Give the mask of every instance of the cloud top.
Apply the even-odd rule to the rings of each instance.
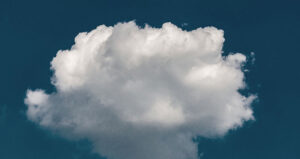
[[[40,89],[27,91],[25,102],[28,107],[27,116],[31,121],[71,139],[88,138],[94,145],[95,151],[111,159],[192,159],[197,158],[197,146],[192,141],[192,137],[199,135],[205,137],[223,136],[230,129],[242,126],[243,122],[254,118],[250,106],[255,96],[246,97],[240,94],[239,90],[245,88],[244,74],[240,67],[246,61],[246,57],[239,53],[222,56],[222,49],[224,41],[223,31],[212,27],[199,28],[191,31],[185,31],[170,23],[164,23],[161,28],[154,28],[147,25],[142,28],[138,26],[133,21],[109,26],[102,25],[91,31],[78,34],[75,39],[75,43],[70,50],[60,50],[51,63],[51,68],[54,72],[52,82],[58,91],[48,94]]]

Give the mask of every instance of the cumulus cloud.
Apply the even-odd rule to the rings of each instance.
[[[91,31],[78,34],[75,39],[75,43],[70,50],[60,50],[50,64],[54,73],[51,80],[57,91],[47,94],[43,89],[28,90],[25,102],[28,107],[27,116],[30,120],[69,139],[79,139],[84,138],[88,139],[93,143],[95,151],[111,159],[197,159],[197,146],[191,139],[196,136],[211,137],[223,136],[228,130],[241,126],[244,121],[253,119],[252,111],[250,106],[255,96],[244,96],[238,92],[245,87],[244,74],[241,68],[246,59],[243,54],[237,53],[226,56],[221,55],[224,41],[223,31],[212,27],[199,28],[191,31],[185,31],[170,23],[163,24],[161,28],[154,28],[150,26],[140,27],[133,22],[127,22],[109,26],[102,25]]]

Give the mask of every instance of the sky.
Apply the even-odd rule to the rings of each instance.
[[[299,137],[300,131],[298,115],[300,108],[298,63],[300,47],[298,43],[300,37],[299,2],[290,0],[286,1],[216,1],[180,1],[176,0],[160,1],[110,1],[106,0],[68,1],[36,1],[0,0],[0,7],[1,76],[0,115],[0,159],[100,159],[104,158],[129,159],[146,158],[150,156],[158,159],[163,157],[159,155],[167,151],[173,154],[179,149],[192,153],[196,150],[200,159],[252,159],[281,158],[295,159],[299,158]],[[216,69],[217,79],[227,77],[224,81],[212,80],[213,84],[202,97],[206,97],[207,92],[217,93],[216,99],[233,99],[239,103],[233,109],[238,111],[237,117],[230,113],[222,114],[224,101],[205,98],[204,103],[208,102],[199,111],[194,105],[199,101],[190,96],[178,99],[178,95],[170,94],[168,86],[162,85],[165,91],[159,91],[161,97],[167,95],[172,103],[175,97],[178,108],[169,110],[167,97],[157,101],[164,104],[167,114],[157,114],[151,110],[147,111],[130,108],[133,114],[146,114],[137,117],[138,123],[133,119],[128,117],[119,106],[123,104],[126,108],[130,103],[149,98],[157,94],[153,89],[162,82],[155,83],[150,81],[169,81],[171,77],[163,75],[160,68],[157,75],[149,76],[148,69],[135,70],[129,73],[117,67],[111,71],[120,71],[124,76],[118,75],[111,86],[104,82],[94,85],[103,74],[92,69],[104,62],[99,60],[92,64],[80,63],[85,68],[83,73],[72,67],[70,72],[63,72],[69,69],[67,54],[56,54],[60,49],[70,54],[79,55],[78,59],[90,59],[82,53],[98,54],[87,48],[102,45],[116,53],[112,58],[116,60],[120,55],[132,53],[136,45],[127,34],[129,29],[132,36],[136,35],[143,40],[148,30],[150,35],[160,32],[164,28],[168,31],[165,35],[176,41],[167,45],[172,47],[163,50],[166,55],[177,51],[171,49],[184,42],[169,36],[186,37],[192,42],[199,42],[201,47],[186,45],[179,50],[190,55],[182,60],[180,53],[172,56],[175,66],[165,62],[159,63],[169,70],[176,70],[170,74],[175,77],[178,63],[183,68],[190,68],[189,63],[196,56],[193,46],[203,54],[205,65],[198,65],[200,72],[211,67],[210,63],[217,64]],[[106,124],[124,125],[123,121],[133,122],[131,132],[126,130],[123,134],[138,134],[140,129],[147,130],[138,135],[138,139],[124,140],[122,133],[107,135],[102,128],[96,129],[92,121],[103,121],[109,120]],[[109,39],[107,43],[80,42],[92,37],[83,34],[76,39],[76,46],[72,51],[75,37],[81,32],[96,32],[94,38],[101,38],[105,34],[95,28],[103,24],[115,30],[114,38]],[[112,86],[129,80],[128,73],[135,75],[133,79],[142,81],[141,85],[147,92],[136,89],[130,92],[120,93]],[[123,120],[111,120],[112,115],[106,115],[103,119],[94,114],[77,115],[83,113],[77,103],[81,102],[93,111],[115,114]],[[115,100],[124,97],[119,103],[111,104],[114,110],[108,110],[96,107],[97,101],[95,94],[101,96],[101,100]],[[186,113],[181,111],[187,107],[194,113],[204,112],[214,119],[212,128],[208,118],[186,119]],[[205,86],[198,86],[192,81],[199,78],[197,72],[188,72],[191,78],[178,77],[179,81],[184,81],[195,87],[194,91],[205,90]],[[91,128],[85,128],[86,123],[75,122],[75,129],[69,129],[61,121],[47,120],[47,116],[74,121],[85,121],[91,124]],[[119,60],[121,68],[134,68],[145,60],[135,55],[129,55],[136,58],[133,66],[125,64],[127,60]],[[193,134],[194,143],[179,139],[177,134],[186,136],[186,132]],[[172,87],[180,93],[189,93],[190,89],[174,83]],[[148,61],[149,66],[156,66],[157,56],[163,59],[168,57],[152,53],[153,59]],[[157,143],[161,146],[166,144],[168,148],[162,148],[163,152],[149,150]],[[234,78],[236,74],[245,76],[246,89],[239,90],[243,77]],[[136,145],[149,147],[139,153],[133,152]],[[254,101],[248,103],[239,95],[247,96],[250,101],[250,95],[256,96]],[[80,79],[87,77],[83,84],[74,80],[72,72]],[[117,149],[110,138],[122,141]],[[196,33],[190,31],[210,26],[218,29],[201,29]],[[162,47],[157,38],[152,44],[158,48]],[[215,41],[208,44],[204,41],[216,36]],[[35,110],[36,106],[46,108],[46,112]],[[184,107],[179,104],[189,100],[192,102]],[[234,55],[224,59],[217,57],[223,52],[223,56]],[[159,133],[152,129],[152,125],[163,132]],[[231,70],[225,76],[221,76],[224,70]],[[136,27],[146,25],[152,26],[146,29]],[[192,39],[195,33],[201,40]],[[146,47],[145,55],[149,49],[154,52],[152,47]],[[248,62],[243,63],[243,57],[248,57]],[[122,129],[117,126],[117,132],[129,129]],[[158,138],[168,138],[161,143]],[[74,99],[78,99],[75,104],[69,102]],[[205,48],[216,48],[206,52]],[[53,74],[56,79],[51,85]],[[246,107],[238,110],[240,104]],[[103,51],[104,56],[111,51]],[[212,37],[205,36],[208,31]],[[222,41],[222,29],[225,41]],[[133,98],[137,93],[140,98]],[[159,30],[151,31],[151,27]],[[30,90],[35,96],[30,96]],[[109,33],[110,29],[103,29]],[[211,106],[216,111],[211,111]],[[176,156],[183,155],[179,152]],[[117,94],[116,98],[111,94]],[[87,98],[92,102],[86,102]],[[74,112],[75,116],[68,112]],[[200,127],[194,127],[200,123]],[[132,156],[126,154],[138,154]],[[185,32],[177,28],[182,28]]]

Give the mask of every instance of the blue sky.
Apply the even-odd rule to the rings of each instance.
[[[27,88],[33,89],[42,88],[48,93],[54,92],[55,88],[49,81],[53,73],[49,70],[50,62],[60,49],[68,49],[73,45],[75,36],[80,32],[89,31],[102,24],[110,26],[120,22],[135,20],[138,25],[150,24],[155,27],[159,27],[166,22],[170,22],[187,30],[193,30],[199,27],[213,26],[225,31],[225,41],[223,50],[226,54],[230,52],[241,52],[249,57],[251,52],[255,52],[255,62],[246,66],[250,71],[245,73],[248,88],[243,93],[247,94],[252,93],[257,94],[259,100],[252,105],[255,121],[246,122],[241,128],[229,131],[223,138],[208,139],[200,136],[197,140],[199,144],[198,149],[204,159],[217,159],[221,158],[230,159],[264,159],[268,158],[279,159],[285,158],[292,159],[299,158],[299,136],[300,132],[298,115],[300,102],[299,93],[299,82],[298,63],[300,46],[298,42],[300,37],[299,2],[290,0],[286,1],[216,1],[157,1],[107,1],[90,0],[84,1],[36,1],[0,0],[0,26],[1,60],[0,64],[1,74],[0,80],[2,89],[0,97],[0,159],[97,159],[102,158],[92,151],[92,144],[87,140],[68,140],[40,127],[27,119],[26,114],[27,107],[24,103]]]

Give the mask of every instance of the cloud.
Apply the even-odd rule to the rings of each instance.
[[[224,41],[223,31],[212,27],[199,28],[191,31],[185,31],[170,23],[164,23],[161,28],[154,28],[147,25],[142,28],[138,26],[133,21],[109,26],[102,25],[91,31],[78,34],[75,39],[75,43],[70,50],[60,50],[50,64],[54,74],[51,81],[57,90],[49,94],[40,89],[27,91],[25,102],[28,107],[27,116],[30,120],[69,139],[76,139],[87,138],[93,143],[95,151],[111,159],[197,159],[197,146],[191,139],[196,136],[211,137],[223,136],[228,130],[241,126],[244,121],[253,119],[252,111],[250,107],[251,103],[255,97],[251,95],[246,97],[240,94],[239,90],[245,88],[244,74],[241,68],[246,59],[243,54],[237,53],[222,57],[222,49]]]

